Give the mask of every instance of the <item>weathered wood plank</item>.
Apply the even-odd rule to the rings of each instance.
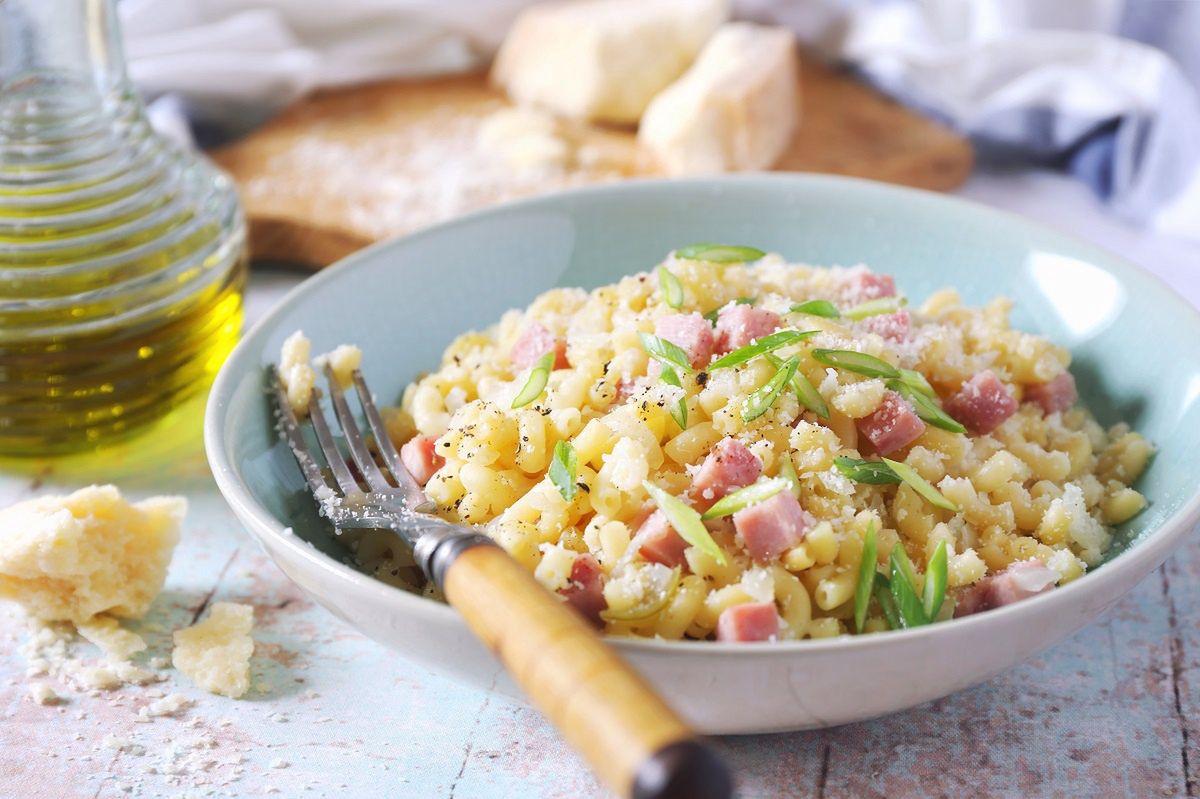
[[[1200,797],[1200,533],[1193,533],[1192,538],[1179,553],[1166,564],[1163,574],[1164,597],[1167,603],[1171,625],[1171,673],[1176,713],[1181,729],[1180,757],[1187,776],[1186,797]]]

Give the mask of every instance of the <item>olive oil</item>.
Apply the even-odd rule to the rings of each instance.
[[[244,218],[229,179],[198,155],[166,141],[151,128],[125,77],[112,7],[108,0],[0,0],[0,46],[15,43],[0,64],[0,455],[41,455],[89,448],[138,429],[206,387],[239,335],[246,267]]]

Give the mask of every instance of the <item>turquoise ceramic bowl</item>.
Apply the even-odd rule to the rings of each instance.
[[[713,733],[782,730],[854,721],[932,699],[986,678],[1064,637],[1090,621],[1160,563],[1200,519],[1200,499],[1192,465],[1200,443],[1200,347],[1200,315],[1152,276],[1106,252],[1005,214],[944,196],[851,179],[793,175],[751,175],[690,181],[624,183],[538,198],[489,210],[362,251],[303,283],[245,337],[223,369],[211,394],[206,423],[206,448],[220,488],[233,508],[284,571],[321,603],[360,629],[415,660],[475,682],[490,683],[497,666],[448,607],[376,582],[345,565],[345,553],[316,514],[289,451],[276,440],[263,387],[263,367],[275,360],[285,336],[301,327],[320,352],[347,341],[363,346],[365,371],[381,402],[395,402],[407,381],[436,365],[441,351],[460,331],[485,326],[552,286],[595,287],[656,264],[672,248],[698,239],[745,243],[815,265],[864,263],[894,276],[907,295],[918,301],[937,288],[954,285],[973,305],[1003,294],[1017,301],[1012,323],[1071,347],[1081,396],[1104,424],[1125,420],[1158,444],[1159,451],[1139,485],[1151,506],[1126,526],[1108,562],[1078,582],[1028,601],[947,624],[867,637],[761,645],[616,640],[615,644],[700,728]],[[888,686],[887,690],[863,692],[863,685]]]

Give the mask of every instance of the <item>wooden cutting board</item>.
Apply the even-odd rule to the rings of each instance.
[[[587,160],[560,170],[517,171],[476,141],[482,120],[508,104],[503,94],[488,85],[485,74],[427,80],[386,82],[319,94],[297,104],[248,137],[213,154],[238,182],[249,218],[252,256],[320,267],[376,241],[413,230],[497,202],[568,187],[656,174],[637,149],[634,130],[575,125],[570,138],[586,145]],[[965,180],[972,165],[969,142],[944,127],[893,102],[846,75],[806,59],[801,66],[801,121],[793,142],[776,169],[850,175],[936,190],[950,190]]]

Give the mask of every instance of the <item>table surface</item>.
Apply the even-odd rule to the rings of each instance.
[[[467,688],[415,666],[360,635],[305,598],[249,539],[217,493],[202,455],[196,408],[180,414],[177,434],[142,442],[96,473],[85,463],[26,464],[0,473],[0,504],[93,481],[113,481],[134,497],[171,492],[186,495],[192,507],[162,595],[140,624],[153,656],[169,656],[170,630],[186,625],[210,601],[250,602],[257,607],[253,691],[239,702],[203,693],[174,673],[154,689],[185,694],[197,703],[181,715],[137,724],[137,709],[149,701],[145,688],[86,695],[64,691],[62,704],[42,707],[29,699],[24,659],[14,651],[27,634],[18,612],[0,608],[0,798],[313,796],[386,797],[583,797],[603,794],[579,760],[534,711],[496,695]],[[815,796],[1199,796],[1200,781],[1200,537],[1194,536],[1160,569],[1093,625],[1044,654],[986,684],[893,716],[825,731],[722,738],[744,797]],[[1015,211],[1114,249],[1157,273],[1200,306],[1200,245],[1140,231],[1107,216],[1080,185],[1046,172],[975,175],[961,195]],[[255,275],[247,299],[252,321],[303,276],[269,270]],[[105,736],[129,739],[128,751],[115,751]]]

